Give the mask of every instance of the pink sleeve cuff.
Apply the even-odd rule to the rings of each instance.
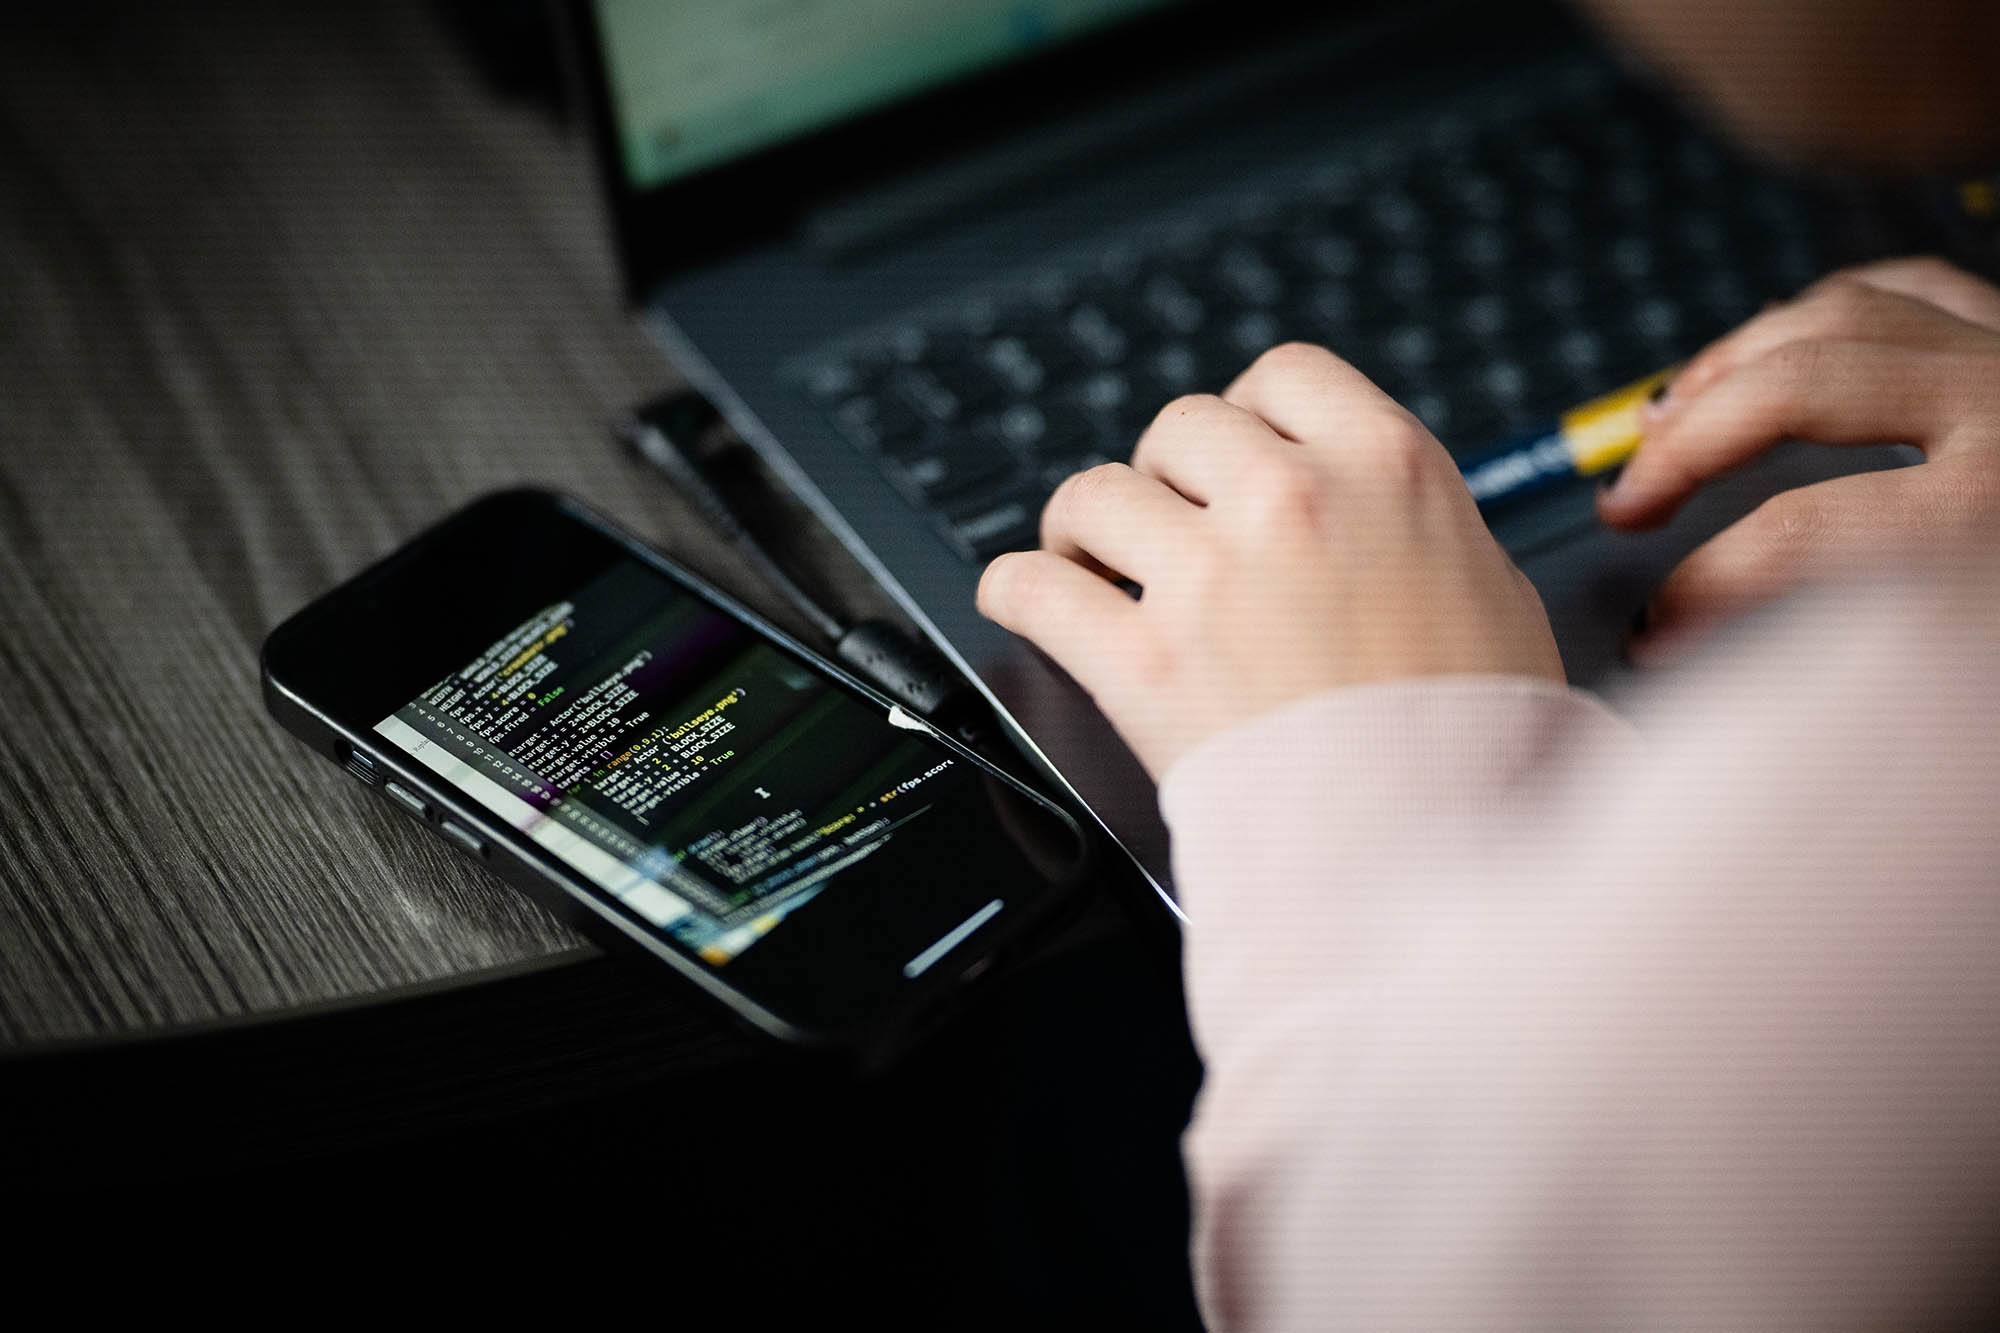
[[[1265,993],[1271,969],[1307,961],[1293,955],[1354,939],[1379,912],[1403,910],[1411,887],[1454,859],[1493,854],[1553,795],[1551,784],[1586,772],[1580,752],[1627,751],[1639,745],[1637,733],[1592,695],[1547,681],[1514,676],[1426,678],[1347,688],[1301,699],[1209,738],[1176,761],[1162,780],[1160,798],[1170,833],[1177,894],[1187,915],[1190,1001],[1203,1043],[1220,1036],[1227,996]],[[1255,979],[1232,975],[1247,966],[1264,974]]]

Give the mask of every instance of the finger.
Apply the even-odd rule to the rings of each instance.
[[[1136,471],[1160,480],[1194,503],[1206,505],[1231,492],[1247,458],[1261,451],[1294,448],[1256,414],[1211,395],[1194,395],[1174,400],[1163,408],[1136,445],[1131,464]]]
[[[1845,476],[1778,494],[1694,551],[1672,571],[1646,609],[1644,634],[1631,645],[1634,660],[1646,663],[1696,639],[1720,621],[1742,613],[1809,582],[1912,542],[1938,507],[1927,494],[1943,482],[1925,467]]]
[[[1100,686],[1120,679],[1144,644],[1139,604],[1111,584],[1072,561],[1046,550],[1003,554],[987,566],[977,590],[976,604],[981,614],[1036,645],[1096,697]]]
[[[1144,475],[1124,464],[1110,462],[1070,476],[1058,487],[1042,513],[1041,536],[1043,549],[1071,560],[1092,562],[1143,584],[1172,566],[1195,538],[1193,523],[1200,510],[1157,478]]]
[[[1798,438],[1836,445],[1908,443],[1930,451],[1955,419],[1965,412],[1966,382],[1986,374],[1980,361],[1853,341],[1800,341],[1784,345],[1736,369],[1652,429],[1610,489],[1599,497],[1598,512],[1605,522],[1622,527],[1646,527],[1663,522],[1703,482],[1749,460],[1785,439]]]
[[[1961,320],[2000,333],[2000,288],[1934,256],[1918,256],[1882,261],[1849,270],[1854,278],[1885,291],[1891,291],[1934,305]]]
[[[1414,418],[1354,367],[1324,348],[1304,343],[1286,343],[1265,352],[1222,393],[1223,400],[1247,410],[1268,423],[1281,436],[1337,454],[1358,439],[1367,440],[1387,428],[1404,429]]]
[[[1945,351],[1989,345],[1992,334],[1914,292],[1879,284],[1863,270],[1851,270],[1820,281],[1794,300],[1770,308],[1700,352],[1675,375],[1664,398],[1645,414],[1651,430],[1729,373],[1790,342],[1818,339],[1853,339]]]

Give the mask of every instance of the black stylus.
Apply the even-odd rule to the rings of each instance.
[[[763,492],[733,504],[716,482],[716,466],[736,450],[749,451],[740,440],[712,449],[705,443],[724,426],[721,418],[703,394],[685,389],[642,404],[618,429],[619,438],[641,459],[663,474],[764,580],[806,619],[838,658],[883,691],[938,726],[971,743],[985,735],[983,699],[937,651],[885,619],[871,617],[848,626],[805,589],[759,539],[745,511],[779,514],[790,501],[772,493],[750,467],[735,468],[738,489],[756,486]]]

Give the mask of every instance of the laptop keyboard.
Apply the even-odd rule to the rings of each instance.
[[[1353,158],[1315,163],[1128,230],[814,355],[800,373],[801,388],[849,441],[870,456],[969,563],[1036,545],[1039,510],[1064,476],[1106,460],[1123,459],[1161,406],[1181,393],[1217,391],[1268,347],[1293,338],[1329,345],[1409,408],[1458,456],[1481,453],[1584,399],[1669,364],[1820,273],[1823,261],[1808,200],[1608,78],[1592,78],[1517,118],[1438,116]]]

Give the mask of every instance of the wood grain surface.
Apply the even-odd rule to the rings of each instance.
[[[606,428],[623,408],[674,383],[671,370],[622,310],[582,137],[546,110],[489,91],[428,7],[387,4],[88,4],[9,14],[0,33],[0,1049],[140,1034],[335,1003],[564,956],[588,946],[552,919],[400,817],[270,722],[259,699],[257,647],[271,625],[453,507],[488,489],[525,482],[558,486],[597,504],[755,605],[772,601],[659,481],[622,458]]]

